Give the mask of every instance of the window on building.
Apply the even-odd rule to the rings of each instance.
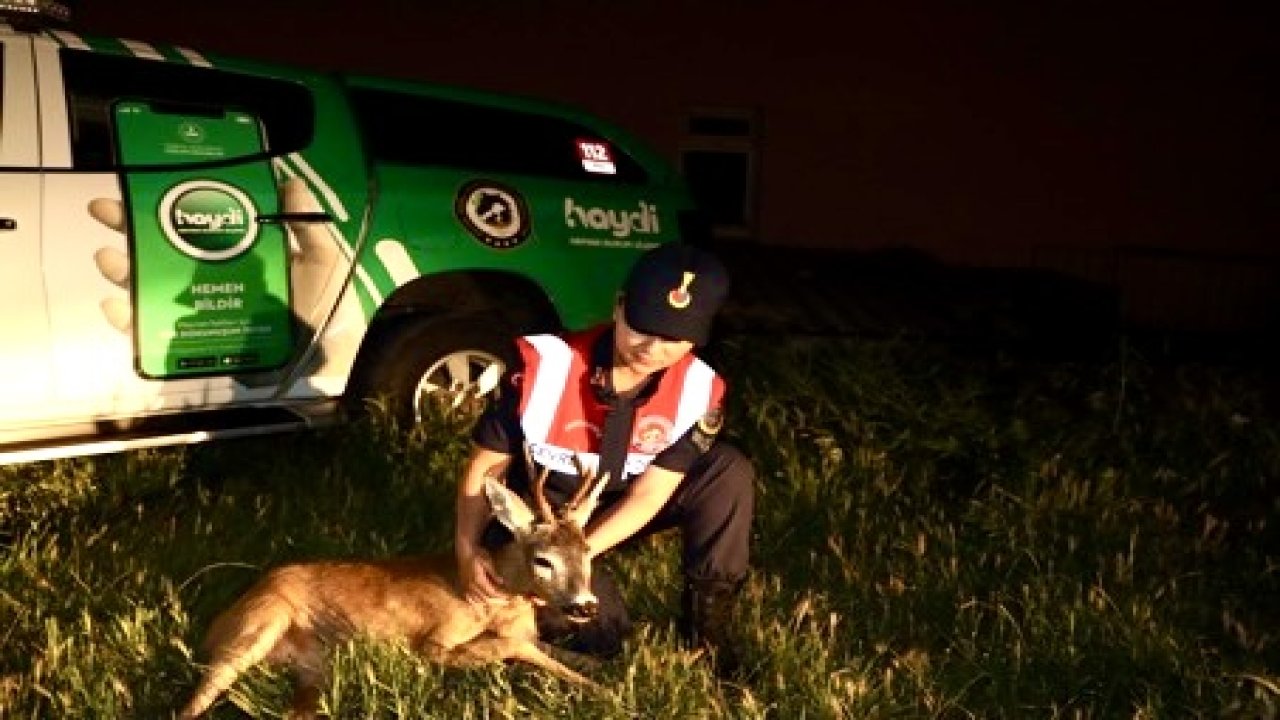
[[[687,114],[681,143],[680,168],[714,237],[741,239],[754,238],[756,234],[759,119],[754,112],[746,109],[697,109]]]

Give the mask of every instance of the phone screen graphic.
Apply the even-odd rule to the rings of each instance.
[[[258,215],[278,213],[276,184],[269,162],[260,155],[264,148],[260,121],[250,113],[228,110],[211,113],[167,109],[139,100],[121,100],[114,105],[114,120],[131,242],[133,326],[137,370],[143,377],[160,378],[254,372],[277,368],[287,362],[293,347],[292,316],[289,305],[288,250],[283,228],[275,223],[258,223]]]

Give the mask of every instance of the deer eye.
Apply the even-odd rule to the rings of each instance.
[[[539,556],[533,559],[533,564],[535,572],[539,575],[546,576],[553,574],[555,570],[555,564],[548,558]]]

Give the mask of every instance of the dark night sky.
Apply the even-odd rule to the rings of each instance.
[[[938,2],[859,5],[815,0],[706,0],[697,3],[672,0],[500,0],[480,3],[223,0],[214,3],[162,2],[158,0],[80,0],[79,29],[300,64],[410,77],[539,95],[568,101],[620,121],[669,151],[677,144],[675,117],[694,104],[767,107],[769,164],[764,186],[764,232],[821,232],[794,208],[806,200],[791,188],[799,174],[831,175],[865,202],[858,232],[882,239],[939,237],[974,248],[1035,235],[1050,244],[1086,240],[1101,245],[1141,244],[1275,256],[1275,93],[1268,63],[1276,58],[1272,22],[1235,4],[1103,3],[986,3],[973,7]],[[778,150],[787,138],[830,137],[829,143]],[[866,139],[835,152],[824,151],[848,136]]]

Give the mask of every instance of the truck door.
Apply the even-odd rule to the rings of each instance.
[[[59,420],[129,418],[148,414],[218,409],[268,400],[276,394],[286,365],[297,357],[289,282],[289,257],[282,225],[261,220],[279,212],[275,179],[264,151],[302,142],[268,131],[281,115],[311,117],[310,96],[296,83],[278,82],[197,65],[51,45],[35,51],[39,95],[48,143],[45,182],[44,274],[50,288],[51,363]]]
[[[16,35],[0,39],[0,238],[0,324],[0,403],[0,425],[20,420],[34,407],[39,407],[47,398],[50,387],[49,356],[49,328],[45,290],[41,270],[41,183],[35,85],[30,39]]]

